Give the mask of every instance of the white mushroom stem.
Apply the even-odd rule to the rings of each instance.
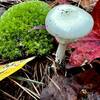
[[[63,44],[59,43],[59,45],[57,49],[56,54],[55,62],[59,63],[60,65],[64,57],[66,48],[66,44]]]

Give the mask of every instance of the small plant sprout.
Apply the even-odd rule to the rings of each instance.
[[[92,30],[94,23],[92,16],[88,13],[82,9],[78,7],[71,5],[63,4],[65,5],[59,5],[50,10],[46,18],[45,23],[47,31],[56,38],[59,43],[58,49],[57,49],[56,53],[56,57],[55,61],[60,64],[61,63],[63,58],[65,54],[66,46],[66,44],[74,41],[80,38],[85,36]]]

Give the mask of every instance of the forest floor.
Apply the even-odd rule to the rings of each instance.
[[[83,71],[81,67],[69,69],[68,72],[69,76],[65,76],[66,72],[67,69],[61,69],[56,72],[58,73],[53,73],[52,69],[49,68],[49,66],[51,66],[53,60],[53,56],[51,55],[48,56],[50,57],[38,58],[37,58],[27,64],[21,69],[12,75],[8,77],[0,82],[0,100],[42,100],[100,100],[100,68],[97,67],[100,66],[100,60],[98,60],[98,63],[93,62],[92,64],[93,68],[89,69],[90,70]],[[4,1],[0,2],[0,15],[2,15],[4,11],[6,11],[10,6],[23,1],[17,0],[6,0],[8,1]],[[44,1],[47,2],[52,6],[56,5],[59,3],[56,1],[46,1],[48,0]],[[75,2],[69,1],[73,4],[78,4]],[[88,70],[88,65],[84,65],[84,69],[85,68],[87,67]],[[86,8],[86,9],[91,11],[92,8]],[[85,7],[83,3],[81,6],[83,5],[83,9]],[[68,66],[67,64],[66,66]]]

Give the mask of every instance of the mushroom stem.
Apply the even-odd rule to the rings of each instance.
[[[57,48],[56,55],[55,62],[59,63],[60,65],[62,61],[65,54],[66,46],[66,44],[63,44],[59,43],[58,50]]]

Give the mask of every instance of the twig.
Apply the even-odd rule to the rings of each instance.
[[[1,92],[7,96],[14,100],[19,100],[8,93],[0,89]]]

